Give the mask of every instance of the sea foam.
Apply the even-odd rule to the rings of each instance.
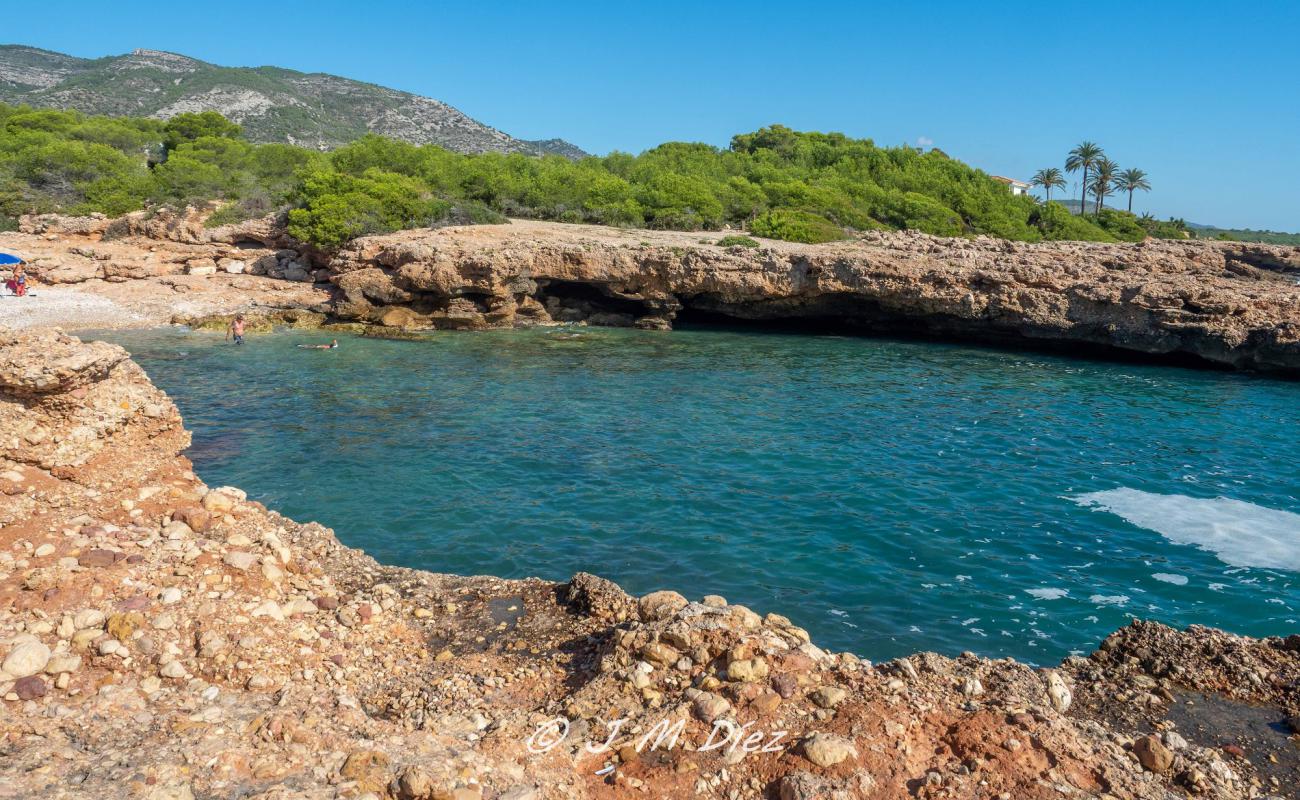
[[[1156,531],[1172,542],[1195,546],[1213,553],[1223,562],[1238,567],[1283,569],[1300,572],[1300,514],[1268,508],[1229,498],[1200,499],[1181,495],[1164,495],[1127,488],[1090,493],[1070,498],[1081,505],[1107,511],[1117,515],[1134,525]]]

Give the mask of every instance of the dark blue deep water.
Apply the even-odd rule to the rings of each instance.
[[[922,649],[1013,656],[1042,664],[1091,647],[1134,615],[1182,625],[1198,622],[1256,635],[1297,632],[1300,558],[1300,384],[1238,374],[1090,361],[919,342],[722,331],[639,332],[608,328],[441,334],[419,343],[343,338],[336,352],[298,349],[328,336],[285,332],[230,346],[217,336],[180,331],[116,332],[101,336],[125,345],[179,406],[195,436],[191,456],[201,476],[212,485],[232,484],[292,518],[320,521],[382,561],[439,571],[564,579],[581,569],[612,578],[634,593],[669,587],[695,598],[708,593],[790,616],[824,646],[878,660]]]

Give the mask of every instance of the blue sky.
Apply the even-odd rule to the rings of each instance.
[[[245,2],[161,4],[157,2],[5,2],[0,39],[89,57],[116,54],[140,47],[175,51],[229,66],[272,65],[344,75],[438,98],[495,127],[522,138],[563,137],[597,154],[616,149],[636,152],[666,140],[704,141],[724,147],[733,134],[777,122],[802,130],[837,130],[884,144],[929,143],[992,173],[1028,179],[1037,168],[1061,164],[1068,149],[1082,139],[1096,140],[1119,164],[1148,171],[1155,191],[1136,197],[1134,209],[1209,224],[1300,231],[1300,14],[1300,3],[1267,1],[1233,5],[1221,2],[956,2],[698,3],[426,2]]]

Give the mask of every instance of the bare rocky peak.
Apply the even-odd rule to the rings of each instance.
[[[135,49],[131,54],[114,60],[114,69],[123,70],[150,68],[182,74],[194,72],[206,65],[203,62],[181,55],[163,51],[144,49]]]

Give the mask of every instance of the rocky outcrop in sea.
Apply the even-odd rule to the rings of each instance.
[[[1049,668],[964,654],[923,653],[879,664],[822,649],[790,618],[798,609],[751,609],[712,595],[686,597],[669,587],[637,599],[596,575],[578,574],[565,583],[447,575],[385,566],[339,542],[330,529],[278,516],[235,487],[207,487],[182,453],[190,441],[176,408],[120,347],[42,330],[0,334],[0,777],[0,796],[174,798],[501,798],[1001,798],[1282,798],[1300,792],[1300,760],[1287,734],[1300,727],[1300,637],[1258,640],[1198,627],[1181,631],[1142,621],[1115,632],[1093,653]]]

